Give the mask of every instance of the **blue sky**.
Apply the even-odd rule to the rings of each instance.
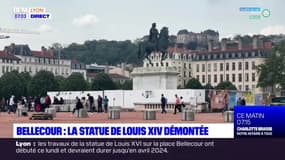
[[[13,42],[17,44],[29,44],[30,48],[35,50],[39,50],[41,46],[50,46],[53,42],[58,42],[64,45],[67,45],[73,42],[82,43],[86,40],[100,39],[117,40],[133,40],[147,34],[152,22],[156,22],[159,29],[166,25],[169,28],[170,34],[177,34],[178,30],[183,29],[187,29],[190,31],[199,32],[203,30],[210,29],[218,30],[221,37],[226,37],[233,36],[237,34],[258,34],[285,33],[285,20],[282,16],[282,12],[285,5],[285,0],[1,0],[0,5],[0,28],[12,28],[23,29],[40,32],[40,35],[15,34],[7,33],[0,33],[6,35],[10,35],[12,38],[0,40],[0,49],[2,50],[5,46]],[[52,16],[50,20],[16,20],[13,16],[13,7],[44,7]],[[239,12],[239,7],[259,7],[262,9],[268,8],[271,12],[270,17],[257,20],[251,20],[247,17],[251,14]]]

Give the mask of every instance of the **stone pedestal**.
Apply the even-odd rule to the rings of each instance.
[[[120,119],[120,110],[116,109],[109,109],[108,114],[108,118],[111,119]]]
[[[195,119],[195,112],[191,110],[187,109],[185,109],[184,111],[183,109],[182,116],[182,120],[185,121],[194,121]]]
[[[152,89],[150,90],[157,89],[177,89],[177,77],[178,73],[174,67],[140,67],[138,68],[134,68],[133,72],[131,74],[133,78],[133,90],[139,90]]]
[[[225,112],[224,113],[224,122],[233,122],[234,120],[234,112],[232,111],[227,111]]]
[[[50,113],[54,119],[55,116],[56,118],[56,109],[54,108],[46,108],[45,111],[46,113]]]
[[[28,116],[28,109],[24,107],[18,107],[16,111],[16,115],[19,117],[24,116]]]
[[[88,116],[87,110],[82,108],[78,110],[75,110],[74,115],[75,116],[78,118],[87,118]]]
[[[145,110],[144,113],[144,120],[156,120],[156,111],[152,110]]]

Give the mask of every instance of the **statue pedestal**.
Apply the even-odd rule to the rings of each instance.
[[[131,75],[132,75],[133,79],[133,90],[141,90],[152,89],[150,90],[157,89],[177,89],[177,77],[178,73],[174,67],[140,67],[138,68],[134,68],[134,69]]]

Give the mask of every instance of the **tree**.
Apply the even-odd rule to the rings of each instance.
[[[276,85],[281,85],[283,89],[285,86],[285,41],[284,41],[274,48],[272,53],[269,55],[267,57],[264,64],[262,64],[257,67],[259,76],[258,83],[258,87],[263,87],[263,88],[267,87],[271,87],[273,93],[273,90]]]
[[[126,80],[122,85],[122,89],[125,90],[132,90],[133,88],[133,81],[131,80]]]
[[[116,89],[116,85],[115,84],[109,76],[108,74],[104,73],[98,73],[93,81],[91,85],[91,89],[94,90],[111,90]]]
[[[229,81],[222,81],[224,82],[220,82],[215,88],[215,89],[224,90],[237,90],[236,86],[234,85]]]
[[[70,91],[82,91],[87,90],[88,86],[82,74],[80,73],[72,73],[69,77],[65,79],[64,88],[65,90]]]
[[[193,78],[189,80],[186,85],[185,88],[192,89],[203,89],[203,87],[201,83],[199,82],[200,81],[194,78]]]
[[[122,83],[119,81],[115,82],[118,89],[128,90],[132,90],[133,86],[133,81],[131,80],[126,80]]]
[[[207,83],[204,87],[204,89],[214,89],[214,88],[211,84]]]
[[[54,91],[58,90],[58,85],[56,80],[53,74],[54,73],[52,73],[48,71],[44,71],[43,70],[39,72],[32,78],[32,79],[29,84],[29,93],[34,96],[42,95],[40,96],[46,95],[48,91]]]
[[[57,87],[57,91],[65,91],[66,90],[65,87],[65,82],[66,82],[64,77],[62,76],[55,76],[55,79],[57,83],[58,89]]]
[[[17,98],[20,98],[21,96],[25,96],[25,85],[24,83],[20,77],[18,72],[17,71],[13,71],[11,72],[5,73],[0,79],[0,87],[1,85],[0,92],[2,97],[8,98],[12,95],[13,95]]]
[[[28,72],[22,72],[18,74],[20,79],[23,84],[24,88],[23,96],[28,96],[29,95],[28,90],[28,85],[30,82],[32,78]]]

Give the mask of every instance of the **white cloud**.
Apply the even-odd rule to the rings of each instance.
[[[73,20],[73,24],[78,25],[76,26],[87,27],[91,27],[95,26],[95,25],[99,20],[97,16],[93,14],[86,14],[86,15],[76,18]]]
[[[40,26],[37,30],[37,31],[41,33],[48,32],[52,32],[53,30],[53,28],[51,26],[44,24]]]
[[[269,26],[265,28],[264,28],[259,32],[262,34],[266,35],[281,34],[285,34],[285,26],[281,25],[276,25],[274,26]]]

